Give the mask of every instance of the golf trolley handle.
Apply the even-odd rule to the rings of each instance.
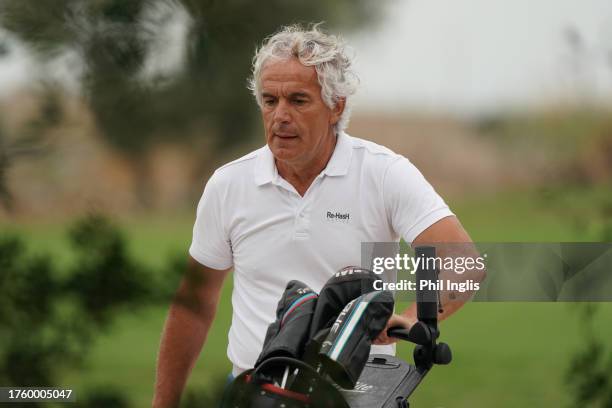
[[[438,311],[441,309],[439,301],[439,294],[434,285],[438,279],[438,272],[435,267],[435,262],[430,262],[435,258],[436,254],[435,247],[429,246],[420,246],[415,248],[415,257],[418,261],[418,267],[416,271],[416,290],[417,316],[418,320],[414,325],[407,329],[400,326],[389,328],[386,335],[393,337],[412,342],[420,345],[426,345],[430,343],[439,336],[437,325],[438,321]]]
[[[452,356],[450,349],[445,343],[435,343],[439,336],[438,323],[438,313],[441,308],[438,291],[435,285],[438,281],[438,272],[435,266],[435,262],[429,261],[436,258],[435,247],[429,246],[415,247],[415,258],[420,259],[416,274],[416,282],[417,322],[408,329],[401,327],[392,327],[387,330],[387,335],[417,344],[414,355],[416,365],[428,368],[433,364],[446,364],[450,363]]]
[[[387,330],[387,336],[397,338],[401,340],[410,341],[409,330],[401,326],[395,326],[397,327],[392,327]]]
[[[438,312],[441,308],[438,289],[432,289],[437,287],[438,279],[438,271],[435,266],[436,248],[432,246],[421,246],[415,248],[415,258],[419,261],[419,265],[416,271],[416,292],[417,314],[417,319],[437,329],[438,316]]]
[[[419,321],[408,329],[400,326],[392,327],[387,330],[387,335],[390,337],[394,337],[402,340],[409,341],[416,344],[425,346],[431,344],[433,340],[438,337],[438,330],[433,330],[423,322]]]

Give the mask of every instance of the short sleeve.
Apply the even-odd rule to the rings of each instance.
[[[223,270],[230,268],[233,264],[232,252],[229,237],[226,226],[223,219],[221,197],[217,180],[214,174],[207,183],[202,196],[197,207],[197,212],[196,219],[193,230],[193,237],[189,252],[192,257],[201,264],[214,269]]]
[[[416,167],[405,157],[399,157],[390,164],[385,174],[383,184],[383,196],[387,216],[395,232],[411,244],[417,236],[437,221],[453,214],[442,198],[436,192]]]

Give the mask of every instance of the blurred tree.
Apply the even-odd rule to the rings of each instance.
[[[22,160],[35,157],[50,151],[47,134],[48,129],[60,123],[63,114],[60,101],[56,91],[51,86],[43,89],[40,97],[41,103],[37,116],[20,129],[17,136],[9,137],[8,132],[0,125],[0,205],[10,212],[14,210],[14,200],[9,187],[8,178],[9,169]]]
[[[585,303],[577,307],[582,327],[583,341],[580,348],[572,357],[565,373],[565,381],[571,396],[571,406],[602,408],[612,408],[612,352],[606,348],[605,342],[597,334],[597,329],[595,325],[598,306],[593,303]]]
[[[111,407],[116,408],[127,408],[131,406],[128,400],[124,395],[122,391],[114,389],[97,389],[88,391],[86,397],[81,400],[79,398],[79,406],[83,408],[107,408]]]
[[[81,83],[99,127],[108,143],[131,160],[139,177],[140,197],[144,204],[149,202],[147,150],[156,141],[164,139],[174,142],[191,138],[203,129],[210,129],[219,147],[227,147],[248,139],[253,131],[257,110],[246,87],[252,56],[257,44],[284,24],[325,20],[331,25],[349,30],[363,27],[377,18],[383,6],[379,3],[366,0],[339,0],[331,2],[323,0],[272,0],[265,2],[238,0],[224,1],[204,0],[26,0],[3,0],[0,10],[0,25],[26,43],[45,60],[53,59],[63,52],[73,51],[80,55],[83,65]],[[165,35],[164,27],[173,22],[187,28],[183,65],[167,78],[144,76],[152,57],[165,58],[168,50],[159,46],[159,37]]]
[[[213,381],[207,388],[191,389],[186,390],[180,404],[180,408],[189,408],[212,407],[220,407],[223,399],[223,394],[227,386],[227,378],[220,377]]]
[[[9,47],[4,39],[0,38],[0,58],[3,58],[9,55],[10,53]]]
[[[164,282],[163,289],[159,282],[152,280],[142,267],[128,255],[125,240],[120,232],[105,218],[93,215],[80,220],[71,231],[70,238],[74,248],[75,261],[74,266],[60,270],[55,267],[48,256],[33,256],[27,252],[24,241],[16,236],[0,235],[0,383],[4,386],[57,386],[59,374],[67,368],[79,367],[85,360],[98,335],[108,329],[115,318],[122,313],[160,300],[160,294],[167,292],[168,282]],[[117,407],[128,406],[126,398],[118,391],[106,390],[95,390],[87,395],[79,395],[82,407]],[[42,404],[23,404],[28,407],[47,406]]]

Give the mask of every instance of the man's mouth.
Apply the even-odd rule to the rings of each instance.
[[[281,138],[287,139],[288,138],[293,138],[297,137],[297,134],[284,132],[276,132],[275,131],[274,136]]]

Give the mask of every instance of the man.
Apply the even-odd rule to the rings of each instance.
[[[184,300],[171,306],[160,346],[154,407],[164,408],[177,406],[189,373],[195,362],[213,321],[222,285],[229,271],[233,268],[234,287],[232,297],[233,315],[227,354],[233,365],[233,376],[252,367],[261,349],[267,326],[273,321],[276,304],[289,279],[299,279],[318,291],[334,272],[348,265],[360,265],[362,242],[398,242],[401,237],[413,245],[436,242],[470,242],[469,236],[441,198],[407,159],[373,143],[344,134],[349,116],[349,97],[355,92],[357,81],[341,39],[318,31],[316,26],[308,30],[292,25],[268,38],[255,55],[250,87],[260,108],[267,142],[266,146],[218,169],[207,183],[198,208],[190,254],[190,270],[181,284],[177,298]],[[414,306],[399,315],[393,315],[389,324],[409,327],[417,318]],[[383,333],[376,341],[378,351],[393,353],[392,341]],[[444,308],[443,318],[454,311],[459,305]]]

